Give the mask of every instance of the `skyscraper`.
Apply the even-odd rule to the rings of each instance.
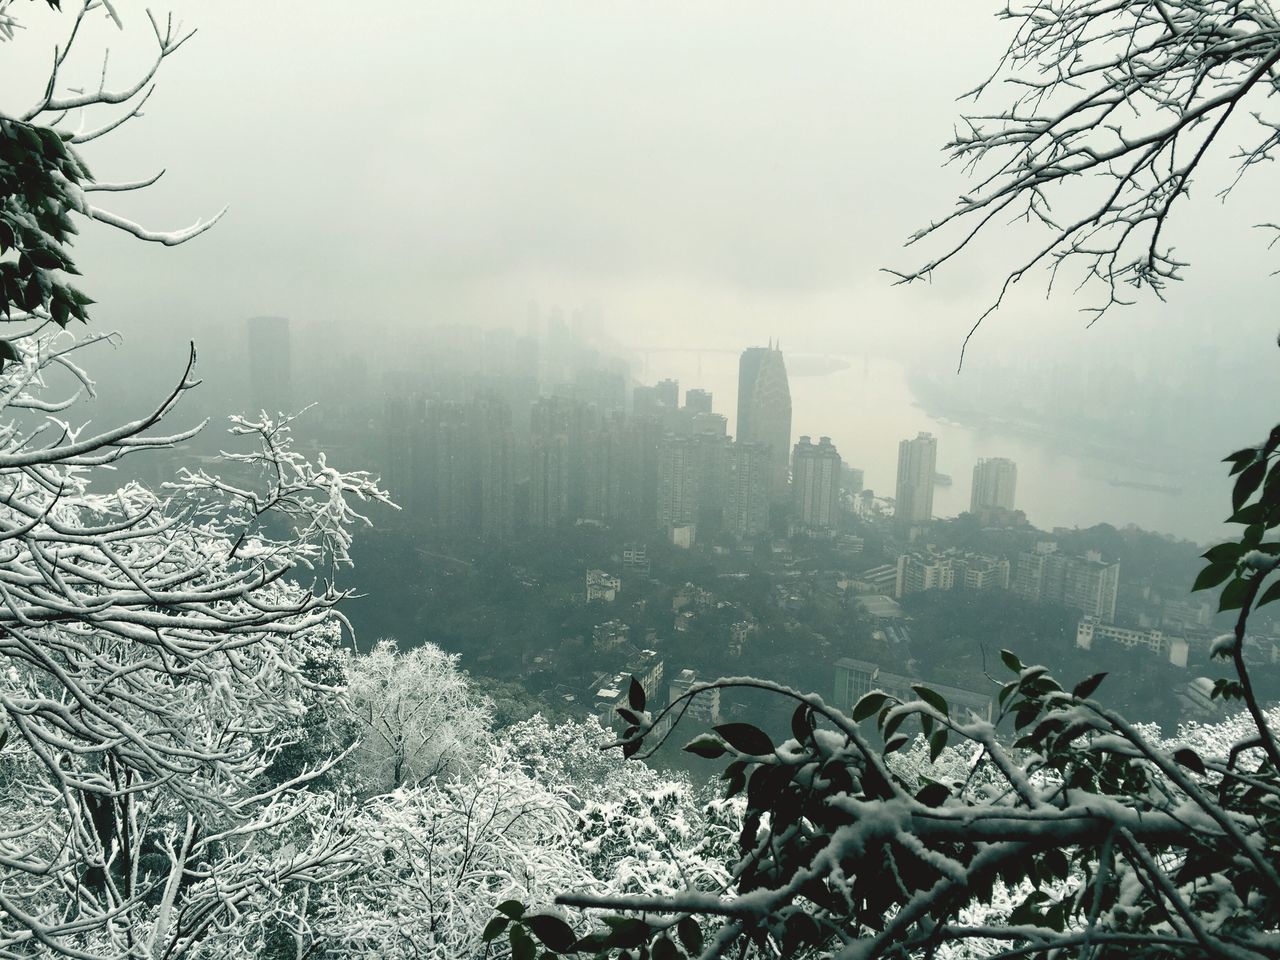
[[[996,508],[1009,511],[1013,511],[1017,476],[1017,468],[1014,462],[1005,458],[989,458],[978,460],[974,467],[970,511],[975,514],[987,509]]]
[[[751,347],[741,354],[739,369],[737,423],[738,441],[761,443],[769,449],[768,496],[771,501],[786,499],[789,459],[791,451],[791,422],[792,410],[787,373],[782,353],[777,346],[771,344],[767,347]]]
[[[728,447],[724,471],[725,486],[723,522],[726,530],[738,538],[754,537],[766,531],[769,525],[768,481],[771,464],[768,448],[762,444],[738,441]]]
[[[696,446],[691,438],[668,434],[661,440],[658,450],[658,489],[656,517],[659,523],[668,526],[681,525],[696,522],[698,514],[698,476]]]
[[[829,437],[821,437],[819,444],[814,445],[809,436],[802,436],[793,450],[792,492],[793,516],[797,522],[807,527],[818,529],[833,529],[837,521],[840,487],[841,458]]]
[[[510,406],[497,397],[482,396],[476,398],[472,406],[473,423],[472,427],[477,478],[475,492],[478,498],[479,530],[481,536],[496,539],[510,539],[514,528],[514,439]]]
[[[703,413],[708,414],[712,413],[712,392],[703,389],[691,388],[685,392],[685,407],[689,412],[691,416]]]
[[[293,396],[291,374],[291,349],[289,319],[277,316],[258,316],[247,320],[248,332],[250,397],[254,410],[265,411],[273,417],[283,413],[293,413]]]
[[[932,518],[932,511],[937,442],[931,433],[922,432],[914,439],[900,441],[896,484],[895,519],[909,525],[926,523]]]

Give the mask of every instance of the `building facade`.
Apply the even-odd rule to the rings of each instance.
[[[768,495],[770,502],[786,501],[791,445],[792,407],[787,373],[782,352],[776,345],[748,348],[740,356],[738,389],[737,436],[738,441],[760,443],[768,450]]]
[[[834,530],[838,519],[841,472],[841,459],[829,437],[822,437],[816,446],[809,436],[802,436],[793,451],[792,490],[793,517],[800,525],[813,529]]]
[[[911,526],[927,523],[932,517],[934,482],[936,466],[937,440],[931,433],[922,432],[914,439],[905,439],[900,442],[895,497],[895,520]]]
[[[978,460],[974,467],[970,511],[976,514],[994,509],[1009,511],[1014,510],[1017,475],[1016,464],[1011,460],[1004,458],[988,458]]]

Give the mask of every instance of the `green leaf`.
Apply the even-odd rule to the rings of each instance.
[[[1244,551],[1242,545],[1233,541],[1218,544],[1204,552],[1201,556],[1206,559],[1212,564],[1235,564]]]
[[[1266,519],[1267,512],[1265,503],[1259,502],[1247,505],[1237,510],[1228,518],[1228,522],[1244,525],[1259,523]]]
[[[649,924],[634,918],[618,918],[608,917],[603,921],[612,928],[608,938],[608,945],[615,947],[628,948],[640,946],[648,939],[650,932]]]
[[[951,793],[946,786],[940,783],[930,781],[916,793],[915,799],[925,806],[933,808],[940,807]]]
[[[774,746],[768,735],[754,725],[743,723],[729,723],[715,726],[714,730],[723,740],[740,753],[757,756],[773,754]]]
[[[1255,606],[1259,607],[1263,605],[1274,601],[1280,598],[1280,579],[1270,585],[1263,593]]]
[[[534,960],[537,953],[537,947],[534,941],[520,924],[513,924],[510,929],[509,939],[511,950],[511,960]]]
[[[807,704],[800,704],[793,713],[791,721],[791,728],[793,736],[798,743],[802,744],[808,740],[812,734],[813,728],[811,711]]]
[[[906,734],[899,734],[886,741],[883,751],[884,755],[897,750],[904,746],[910,739]]]
[[[913,685],[911,689],[915,692],[918,697],[930,706],[945,716],[949,716],[948,705],[945,699],[935,692],[927,687],[919,685]]]
[[[1267,466],[1266,460],[1258,460],[1251,464],[1239,475],[1233,489],[1232,498],[1233,510],[1238,511],[1254,493],[1264,478]]]
[[[1235,564],[1212,564],[1201,570],[1192,587],[1192,592],[1212,588],[1220,584],[1235,572]]]
[[[652,960],[679,960],[681,954],[676,946],[671,940],[664,936],[653,943],[650,953]]]
[[[1073,697],[1080,699],[1088,699],[1096,690],[1102,681],[1107,676],[1107,672],[1101,672],[1090,676],[1075,686],[1072,692]]]
[[[1002,649],[1000,653],[1001,658],[1007,668],[1016,673],[1020,673],[1023,669],[1023,665],[1021,661],[1015,654],[1008,650]]]
[[[492,918],[485,927],[482,933],[482,937],[483,941],[488,942],[494,939],[503,933],[510,922],[510,918],[500,916]]]
[[[516,920],[520,919],[523,915],[525,911],[524,905],[518,900],[510,899],[501,903],[496,907],[497,911],[511,919]]]
[[[1233,476],[1244,469],[1258,457],[1259,452],[1257,448],[1250,447],[1236,451],[1224,458],[1222,462],[1230,462],[1234,465],[1228,476]]]
[[[630,706],[633,710],[643,712],[645,708],[646,700],[646,695],[643,687],[633,675],[630,680],[630,684],[628,694],[628,701]]]
[[[1206,771],[1202,760],[1196,752],[1189,748],[1184,747],[1174,751],[1173,758],[1176,762],[1185,767],[1202,776],[1205,775]]]
[[[679,939],[689,954],[696,956],[702,952],[703,944],[703,937],[699,924],[691,917],[686,916],[679,921],[676,928]]]
[[[716,738],[708,735],[704,735],[696,738],[684,747],[685,751],[707,759],[717,759],[726,752],[724,745]]]
[[[577,938],[571,927],[560,917],[549,914],[537,914],[526,916],[523,921],[542,943],[556,953],[563,953],[571,951]]]
[[[1226,585],[1221,595],[1218,612],[1222,612],[1241,608],[1245,602],[1250,586],[1250,581],[1242,578],[1236,578]]]
[[[929,738],[930,756],[930,761],[935,762],[947,744],[948,738],[948,731],[945,729],[939,729]]]
[[[854,721],[859,722],[869,717],[880,709],[890,698],[886,693],[874,691],[864,695],[854,706],[850,716]]]

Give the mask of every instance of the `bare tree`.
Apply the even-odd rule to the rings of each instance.
[[[909,243],[945,235],[945,249],[914,270],[895,273],[903,283],[929,278],[992,225],[1021,220],[1042,228],[1044,237],[1006,277],[995,300],[973,327],[998,307],[1012,286],[1036,267],[1047,267],[1051,280],[1065,267],[1071,283],[1100,290],[1101,299],[1087,309],[1095,319],[1113,305],[1127,303],[1128,290],[1146,288],[1163,299],[1168,282],[1179,279],[1186,264],[1177,258],[1170,228],[1175,203],[1186,196],[1210,156],[1235,149],[1236,175],[1210,187],[1224,198],[1247,172],[1273,158],[1280,141],[1280,118],[1269,99],[1280,89],[1280,20],[1267,0],[1030,0],[998,14],[1015,27],[1014,37],[994,73],[968,95],[977,103],[997,98],[995,109],[968,112],[946,150],[973,177],[973,184],[949,214],[911,236]]]

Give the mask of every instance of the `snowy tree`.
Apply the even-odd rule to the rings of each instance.
[[[123,26],[121,15],[109,0],[80,0],[58,16],[47,14],[53,24],[40,23],[62,33],[53,50],[48,75],[33,77],[29,90],[5,90],[10,98],[26,97],[24,108],[9,114],[0,109],[0,255],[12,254],[0,261],[0,311],[7,320],[49,319],[64,328],[72,319],[86,320],[90,298],[66,279],[78,272],[68,250],[80,219],[109,225],[142,240],[173,246],[188,241],[210,228],[223,213],[178,230],[156,231],[122,216],[100,204],[95,197],[145,189],[158,181],[164,171],[132,181],[98,182],[92,176],[81,151],[138,116],[154,90],[156,78],[164,63],[194,34],[173,21],[146,14],[155,44],[151,58],[126,77],[117,77],[109,70],[110,60],[104,54],[100,71],[91,81],[68,73],[85,41],[105,22]],[[11,0],[0,1],[0,39],[12,42],[20,23]],[[0,343],[0,362],[14,359],[12,349]],[[60,7],[58,0],[47,0],[51,9]]]
[[[746,797],[728,878],[709,891],[693,885],[661,895],[586,891],[561,894],[559,903],[606,912],[597,931],[565,947],[542,940],[551,953],[631,957],[1060,957],[1274,957],[1280,920],[1280,872],[1273,853],[1280,843],[1280,745],[1250,679],[1242,645],[1250,611],[1279,598],[1280,430],[1278,426],[1264,442],[1231,455],[1233,521],[1244,529],[1239,539],[1210,548],[1195,589],[1222,587],[1219,609],[1238,611],[1235,629],[1213,646],[1235,675],[1218,679],[1213,696],[1242,703],[1245,716],[1208,733],[1185,730],[1171,743],[1130,722],[1096,698],[1101,673],[1065,689],[1041,666],[1025,665],[1009,650],[1001,654],[1011,678],[999,690],[996,723],[953,710],[940,694],[919,685],[906,703],[878,690],[866,694],[847,716],[821,700],[765,681],[737,677],[695,687],[662,711],[649,712],[638,684],[620,715],[629,725],[616,745],[638,758],[660,745],[667,715],[708,687],[764,690],[795,703],[791,738],[779,744],[750,723],[721,724],[686,747],[701,757],[728,759],[727,795]]]
[[[1127,289],[1149,288],[1159,297],[1186,265],[1176,257],[1170,214],[1196,181],[1222,198],[1245,176],[1274,158],[1280,141],[1280,121],[1271,98],[1280,88],[1280,20],[1267,0],[1027,0],[1006,7],[998,15],[1013,26],[1013,38],[992,75],[969,93],[975,104],[947,147],[952,159],[972,175],[972,184],[951,212],[914,235],[910,243],[937,236],[943,249],[918,268],[898,274],[903,281],[923,280],[951,261],[982,232],[1020,220],[1044,231],[1008,276],[988,313],[997,308],[1011,286],[1040,265],[1054,278],[1064,268],[1070,284],[1100,289],[1095,316],[1125,299]],[[1228,151],[1236,173],[1214,182],[1210,158]]]
[[[316,688],[302,666],[335,642],[334,606],[343,595],[330,579],[346,555],[350,526],[364,521],[350,501],[387,499],[370,476],[309,464],[293,451],[286,432],[232,426],[232,434],[262,440],[256,452],[228,451],[224,459],[241,467],[235,486],[184,472],[160,494],[136,484],[103,487],[102,467],[147,449],[169,446],[195,432],[160,430],[182,396],[196,385],[190,364],[172,393],[151,414],[97,433],[73,420],[77,395],[94,389],[76,356],[103,337],[76,340],[47,321],[12,343],[17,359],[0,374],[0,682],[0,772],[6,816],[0,839],[0,949],[16,955],[36,944],[74,956],[101,950],[111,956],[186,952],[209,928],[229,921],[250,893],[339,858],[347,841],[338,832],[308,831],[306,841],[289,841],[290,824],[322,807],[341,820],[335,801],[299,790],[318,771],[305,769],[283,782],[268,774]],[[259,512],[243,504],[271,502],[282,483],[292,489],[284,536],[267,536]]]
[[[366,791],[382,794],[469,768],[481,757],[489,738],[489,707],[485,699],[474,692],[458,667],[459,656],[448,654],[430,642],[401,653],[394,640],[382,640],[366,655],[352,659],[348,667],[346,694],[359,743],[353,758]]]

